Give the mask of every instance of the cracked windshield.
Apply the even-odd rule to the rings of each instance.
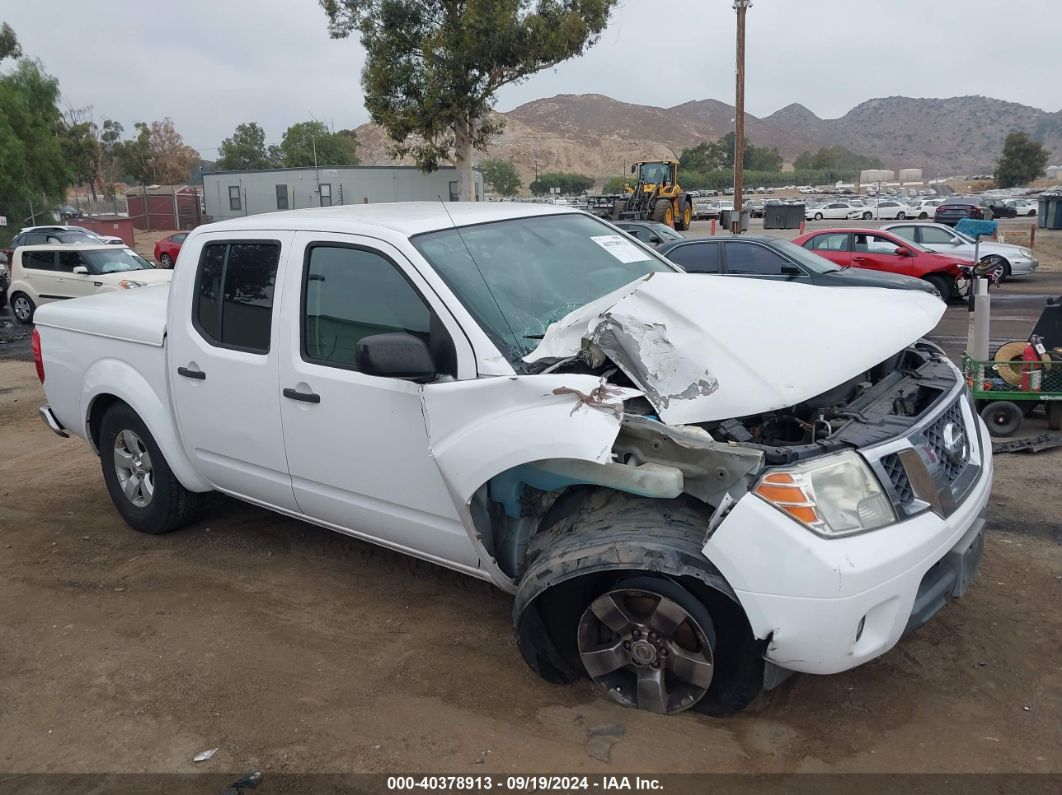
[[[674,270],[642,247],[593,218],[571,214],[548,218],[516,219],[420,235],[412,241],[512,362],[535,349],[549,325],[576,309],[647,274]]]

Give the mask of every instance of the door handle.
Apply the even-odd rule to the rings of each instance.
[[[855,256],[857,257],[853,257],[854,262],[855,261],[860,262],[866,261],[866,257]]]
[[[307,392],[300,392],[291,388],[284,388],[282,393],[284,397],[294,400],[304,402],[316,404],[320,403],[321,399],[319,394]]]
[[[202,380],[206,380],[206,373],[202,371],[190,369],[186,367],[181,366],[177,368],[177,373],[182,376],[193,379]]]

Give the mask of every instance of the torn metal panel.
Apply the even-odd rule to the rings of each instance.
[[[635,390],[604,386],[598,376],[575,374],[502,377],[433,384],[423,389],[422,405],[429,434],[429,448],[457,505],[466,505],[477,488],[499,473],[524,463],[554,459],[568,459],[608,463],[611,459],[613,443],[620,429],[623,400],[641,394]],[[585,402],[584,396],[595,395],[592,403]]]
[[[591,334],[590,341],[634,382],[641,386],[647,399],[659,410],[667,410],[672,402],[710,395],[720,387],[715,376],[668,339],[666,326],[661,323],[646,323],[633,316],[610,312],[603,315]]]
[[[526,362],[551,361],[580,353],[586,340],[597,346],[642,389],[664,422],[677,425],[739,417],[794,406],[861,374],[931,331],[942,315],[946,306],[929,293],[861,288],[830,288],[764,280],[717,278],[693,274],[657,273],[594,301],[550,326],[537,349],[524,358]]]

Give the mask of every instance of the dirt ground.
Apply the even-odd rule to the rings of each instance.
[[[546,684],[525,668],[512,639],[509,597],[478,581],[219,497],[199,524],[165,537],[145,537],[125,527],[109,503],[95,458],[81,442],[57,438],[42,426],[35,411],[44,398],[31,362],[0,362],[0,772],[219,772],[258,768],[271,773],[298,772],[830,772],[1062,772],[1062,612],[1062,451],[999,457],[986,555],[970,593],[884,657],[856,670],[830,677],[796,676],[734,718],[659,717],[615,706],[586,683],[564,687]],[[212,761],[194,766],[193,754],[218,746]],[[612,739],[590,737],[605,726]]]

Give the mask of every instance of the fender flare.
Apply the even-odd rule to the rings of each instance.
[[[129,405],[144,422],[178,480],[188,491],[203,492],[212,490],[211,485],[200,476],[185,453],[174,418],[170,412],[168,395],[159,395],[144,376],[129,364],[117,359],[105,358],[96,361],[85,371],[80,404],[85,437],[98,455],[99,453],[92,435],[91,420],[94,406],[102,398],[115,398]]]

